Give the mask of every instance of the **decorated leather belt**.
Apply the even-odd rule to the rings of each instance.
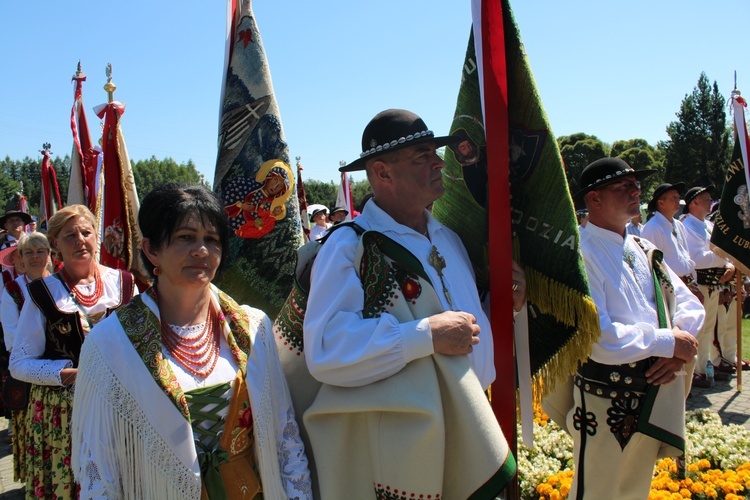
[[[705,286],[714,287],[718,285],[720,279],[723,275],[726,269],[722,267],[716,267],[714,268],[696,269],[697,279],[698,284]]]
[[[684,276],[680,276],[681,281],[682,280],[684,284],[689,286],[690,285],[694,283],[695,283],[695,281],[692,275],[686,275]]]
[[[608,365],[596,362],[590,359],[579,367],[577,376],[575,378],[575,384],[586,392],[603,398],[628,398],[637,395],[644,395],[649,385],[646,380],[645,373],[654,361],[651,357],[637,362],[618,365]]]

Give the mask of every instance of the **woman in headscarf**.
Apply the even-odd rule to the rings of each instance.
[[[0,314],[6,346],[11,350],[16,333],[20,314],[23,304],[28,298],[27,286],[31,281],[49,276],[51,267],[50,256],[50,243],[44,234],[36,232],[21,237],[17,246],[4,250],[0,254],[7,252],[11,253],[16,252],[22,260],[25,273],[14,280],[5,283],[0,308]],[[15,407],[20,407],[11,411],[11,426],[13,433],[14,482],[25,481],[25,472],[24,467],[26,456],[26,406],[28,402],[28,384],[9,378],[4,381],[3,396],[6,406],[10,403]],[[0,257],[0,263],[6,260],[4,255]]]
[[[125,271],[120,271],[98,264],[96,257],[100,245],[94,215],[84,205],[70,205],[58,211],[49,219],[47,235],[51,244],[62,254],[63,266],[59,272],[31,283],[27,287],[30,300],[25,301],[20,316],[10,360],[10,371],[14,378],[31,383],[27,421],[27,453],[25,464],[27,498],[75,498],[77,493],[70,465],[70,418],[72,407],[72,386],[76,378],[81,345],[94,324],[131,299],[135,292],[133,276]]]
[[[74,471],[81,485],[80,498],[139,499],[219,499],[252,498],[260,493],[267,499],[311,498],[310,476],[291,401],[274,344],[271,319],[260,310],[240,305],[210,283],[226,260],[229,230],[223,205],[215,194],[204,188],[165,184],[148,193],[140,207],[139,224],[143,236],[142,251],[143,263],[155,281],[152,287],[94,329],[83,348],[76,390],[72,429]]]

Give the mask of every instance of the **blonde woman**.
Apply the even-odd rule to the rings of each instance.
[[[135,292],[134,281],[130,273],[116,270],[100,265],[96,262],[99,241],[94,215],[84,205],[70,205],[60,210],[49,219],[47,235],[51,244],[62,255],[63,267],[59,272],[28,284],[28,292],[30,300],[26,300],[21,312],[10,360],[10,370],[13,377],[31,383],[27,421],[27,452],[25,467],[27,498],[77,498],[77,493],[70,465],[70,443],[69,424],[72,408],[71,386],[75,382],[81,345],[94,324],[131,299]]]
[[[50,275],[50,245],[46,236],[41,233],[32,233],[21,237],[17,246],[10,249],[11,253],[17,251],[21,258],[26,272],[14,280],[5,283],[2,293],[2,301],[0,307],[0,316],[2,320],[5,343],[12,351],[13,341],[16,334],[20,312],[24,303],[28,298],[27,286],[30,282]],[[27,412],[25,407],[11,411],[11,424],[13,432],[14,481],[25,481],[24,465],[25,461],[26,435],[26,429],[25,425]],[[24,400],[28,405],[28,385],[11,380],[6,380],[3,389],[5,401],[12,400],[15,406],[23,406]],[[0,262],[4,260],[2,255]]]

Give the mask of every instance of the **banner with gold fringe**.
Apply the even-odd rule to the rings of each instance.
[[[474,29],[469,40],[451,133],[459,136],[464,140],[446,150],[444,176],[446,192],[434,205],[433,212],[438,219],[460,235],[472,260],[480,291],[491,292],[493,335],[497,342],[512,332],[495,328],[497,299],[501,314],[510,314],[510,279],[506,288],[495,290],[491,285],[490,269],[505,268],[509,278],[511,263],[501,247],[504,241],[512,245],[513,258],[526,270],[531,368],[538,399],[553,389],[556,383],[574,371],[579,360],[586,358],[600,333],[596,308],[591,298],[582,260],[578,250],[579,236],[573,203],[569,192],[559,148],[553,136],[508,2],[492,7],[479,0],[474,0]],[[510,183],[509,208],[503,208],[502,182],[493,181],[494,169],[504,169]],[[490,232],[509,219],[511,227],[507,234],[500,235],[493,249]],[[498,372],[497,380],[504,384],[514,376],[504,377]],[[508,363],[500,364],[496,356],[498,371]]]
[[[117,87],[112,81],[112,65],[108,64],[106,72],[108,80],[104,87],[108,94],[108,102],[95,107],[95,114],[104,121],[102,136],[102,174],[103,184],[96,204],[97,210],[95,214],[101,229],[99,261],[108,267],[127,270],[134,274],[141,288],[150,281],[140,258],[141,235],[138,225],[139,202],[133,172],[120,122],[122,116],[125,112],[125,104],[114,100],[113,94]]]

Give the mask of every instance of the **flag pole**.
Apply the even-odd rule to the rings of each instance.
[[[735,299],[737,302],[736,326],[737,346],[736,362],[737,384],[737,391],[742,392],[742,325],[743,305],[742,271],[737,268],[736,275],[736,294]]]

